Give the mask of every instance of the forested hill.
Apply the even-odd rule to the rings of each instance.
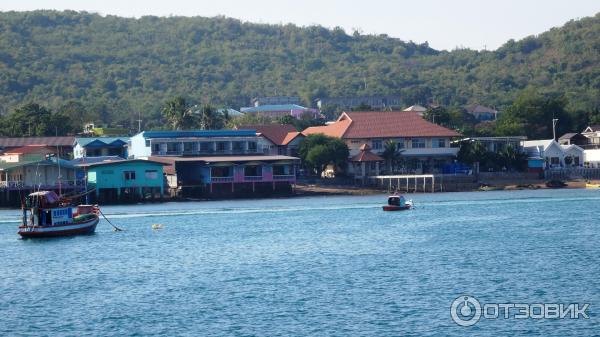
[[[426,45],[403,41],[383,35],[346,34],[341,28],[331,30],[318,26],[304,27],[245,23],[235,19],[194,17],[144,17],[136,19],[69,11],[0,12],[0,112],[5,113],[26,102],[34,102],[57,108],[69,101],[80,102],[90,117],[99,121],[127,124],[138,118],[139,112],[148,120],[157,120],[162,101],[180,94],[192,101],[237,107],[248,104],[251,97],[270,95],[299,95],[308,106],[313,98],[321,96],[391,94],[400,95],[406,104],[435,102],[441,104],[455,105],[476,102],[492,106],[509,105],[522,89],[529,86],[553,93],[565,93],[573,109],[594,109],[600,105],[600,15],[571,22],[542,34],[519,41],[510,41],[497,50],[480,52],[469,50],[437,51]]]

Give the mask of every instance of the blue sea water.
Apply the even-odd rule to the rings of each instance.
[[[381,212],[385,196],[352,196],[176,203],[103,207],[103,212],[124,232],[114,232],[103,219],[94,235],[53,239],[20,240],[16,233],[19,210],[0,210],[0,336],[378,336],[467,335],[590,336],[599,334],[600,286],[600,192],[591,190],[538,190],[410,195],[417,208],[403,212]],[[482,319],[471,327],[461,327],[452,321],[449,310],[453,300],[465,293],[484,303],[589,303],[589,319]],[[162,230],[151,230],[153,222],[165,225]]]

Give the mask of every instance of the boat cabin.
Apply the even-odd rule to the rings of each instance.
[[[405,198],[402,196],[394,195],[388,197],[388,205],[393,206],[404,206],[405,204]]]
[[[24,212],[24,224],[30,223],[31,225],[46,226],[61,225],[73,223],[73,212],[71,207],[61,207],[60,202],[60,198],[54,191],[40,191],[29,194],[26,198]],[[31,210],[31,215],[28,217],[27,210]]]

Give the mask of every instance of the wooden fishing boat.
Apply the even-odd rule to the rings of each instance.
[[[413,205],[412,200],[410,200],[406,201],[403,196],[395,195],[393,195],[388,197],[388,204],[383,206],[382,207],[384,211],[395,211],[410,210]]]
[[[74,208],[69,205],[62,202],[58,195],[51,191],[39,191],[28,195],[23,206],[23,215],[22,224],[18,229],[18,234],[25,238],[68,236],[94,233],[96,226],[99,221],[99,215],[100,211],[97,205],[79,205]]]

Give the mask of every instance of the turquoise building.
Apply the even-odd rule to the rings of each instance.
[[[164,194],[164,188],[163,163],[148,160],[136,159],[130,160],[113,160],[79,164],[78,166],[83,169],[89,189],[95,188],[95,194],[96,200],[103,202],[129,201],[152,200],[161,200]]]

